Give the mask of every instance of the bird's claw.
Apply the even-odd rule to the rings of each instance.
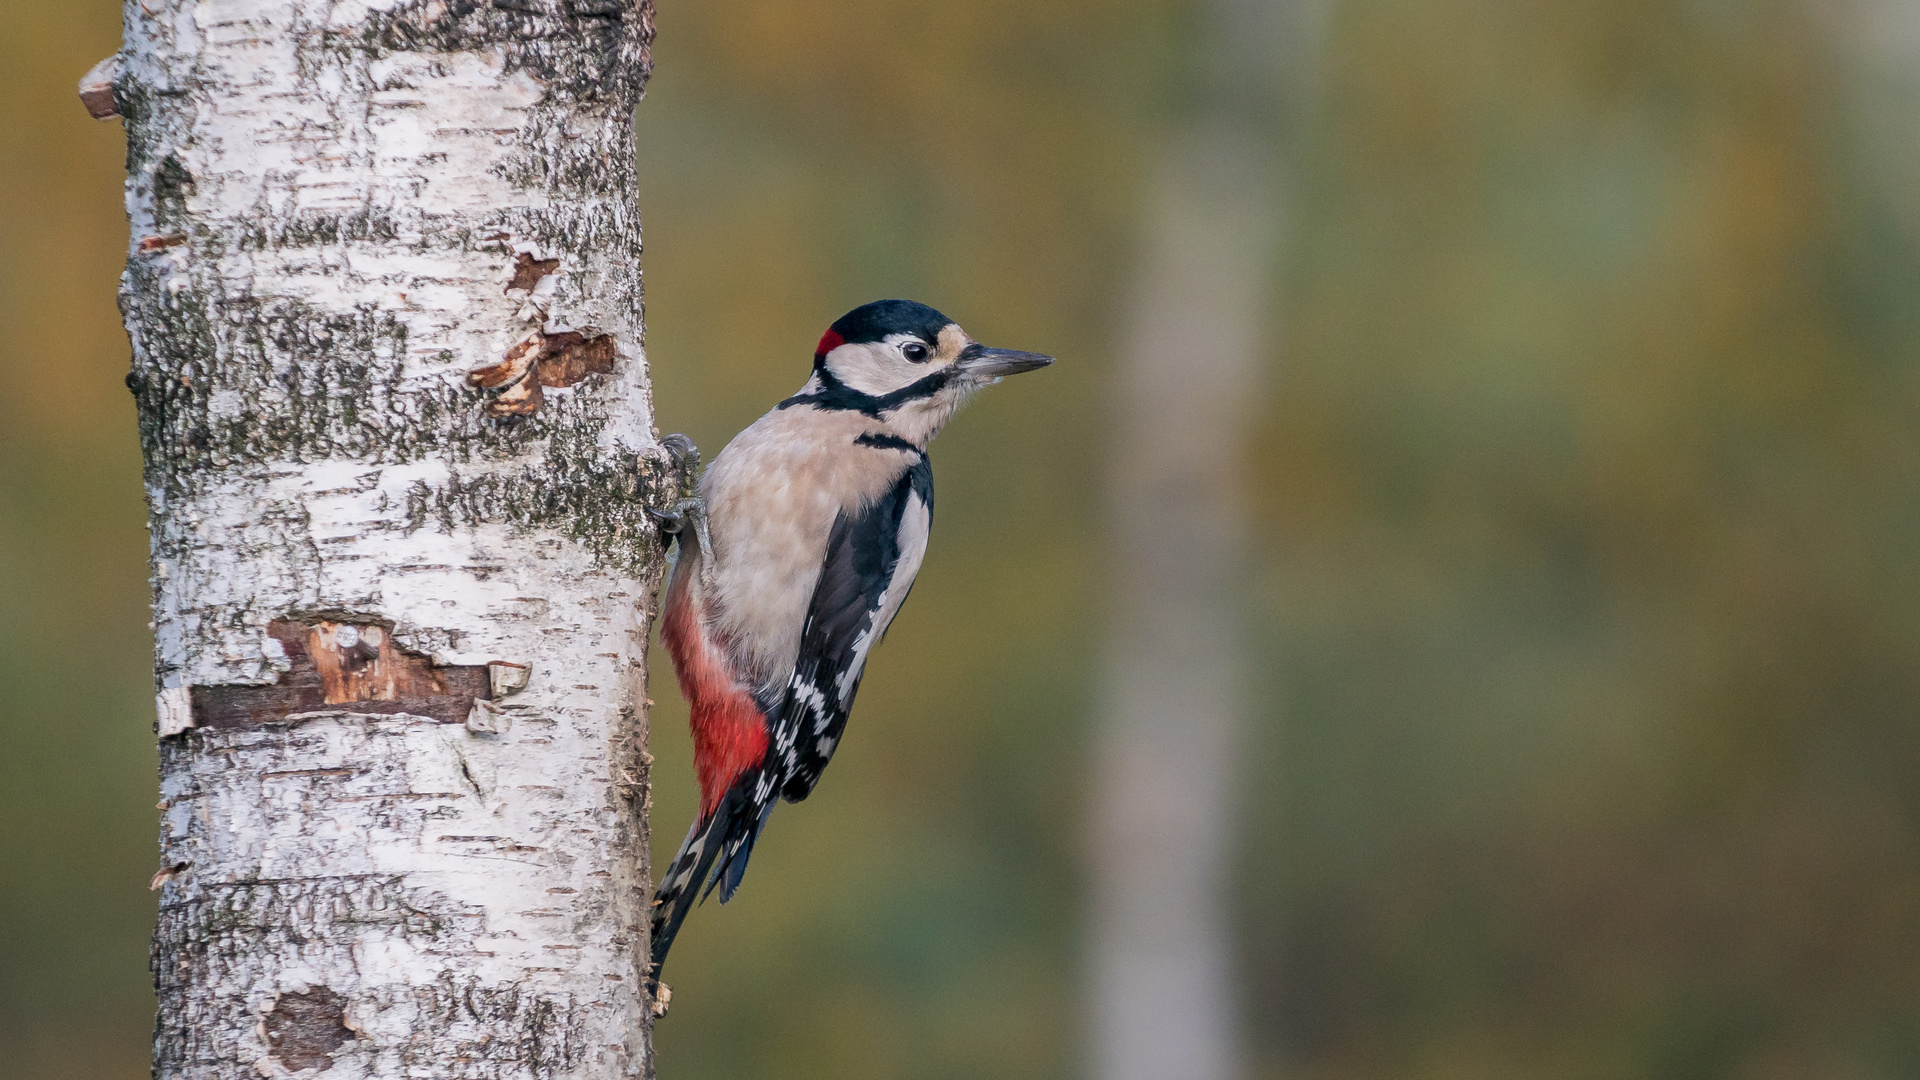
[[[715,584],[713,577],[713,546],[709,530],[705,501],[695,495],[682,499],[669,509],[646,507],[646,513],[657,521],[663,534],[674,537],[683,558],[689,545],[688,532],[692,534],[692,545],[699,559],[698,569],[702,586],[709,593],[713,592]]]
[[[669,536],[676,536],[684,529],[686,514],[677,506],[666,510],[646,505],[643,511],[657,522],[662,533]]]
[[[701,455],[691,438],[682,433],[673,433],[662,438],[659,443],[675,464],[679,477],[680,492],[682,500],[696,497],[697,480],[701,464]]]
[[[661,437],[660,444],[672,460],[679,479],[679,500],[670,508],[645,507],[646,513],[658,523],[662,534],[676,538],[681,547],[685,547],[687,525],[692,524],[695,539],[701,552],[711,552],[704,502],[698,494],[698,480],[701,456],[694,442],[684,434],[674,433]]]
[[[658,522],[662,532],[670,536],[680,536],[691,520],[698,535],[705,535],[705,502],[697,496],[681,498],[672,507],[664,509],[648,506],[644,508],[646,513]]]

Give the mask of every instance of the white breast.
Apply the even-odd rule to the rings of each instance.
[[[705,599],[710,625],[747,682],[761,687],[783,687],[795,663],[804,621],[820,571],[833,522],[841,512],[856,513],[885,494],[898,479],[911,457],[905,452],[856,446],[852,440],[877,426],[863,414],[798,406],[773,410],[735,437],[714,461],[702,481],[714,549],[716,595]]]

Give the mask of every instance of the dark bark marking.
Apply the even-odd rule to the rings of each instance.
[[[161,159],[152,176],[153,211],[156,222],[187,224],[193,219],[188,210],[187,200],[197,189],[196,179],[175,155],[169,154]]]
[[[658,449],[644,456],[608,455],[597,439],[598,430],[591,424],[562,425],[574,415],[556,406],[548,415],[493,426],[501,429],[550,424],[547,459],[538,467],[524,467],[513,473],[453,471],[440,484],[415,483],[407,492],[400,516],[406,534],[425,527],[447,532],[484,521],[529,527],[555,527],[590,549],[603,563],[638,579],[657,572],[662,558],[658,525],[645,508],[671,504],[680,491],[677,472],[670,455]]]
[[[505,46],[509,69],[525,69],[542,83],[561,92],[577,106],[609,105],[624,115],[637,104],[652,67],[650,47],[655,31],[652,0],[578,0],[563,3],[541,0],[405,0],[390,10],[372,13],[357,31],[327,34],[325,43],[341,51],[364,51],[374,56],[394,51],[463,52]]]
[[[344,1025],[344,1000],[325,986],[305,993],[280,994],[265,1019],[266,1037],[273,1056],[291,1071],[330,1067],[334,1051],[354,1038],[354,1033]]]
[[[488,668],[484,665],[437,666],[428,659],[398,647],[387,625],[281,620],[269,624],[268,633],[280,643],[292,665],[276,684],[264,686],[234,685],[194,686],[190,690],[195,728],[223,728],[282,723],[292,714],[323,710],[332,706],[352,706],[349,711],[384,714],[404,713],[425,716],[441,723],[465,723],[476,699],[492,699]]]

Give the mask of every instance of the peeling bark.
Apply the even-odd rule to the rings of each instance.
[[[127,120],[130,247],[120,300],[131,340],[152,542],[163,823],[154,973],[160,997],[156,1077],[610,1077],[651,1075],[645,979],[646,791],[644,648],[663,556],[644,504],[669,501],[676,482],[654,431],[644,356],[630,118],[648,75],[652,11],[646,0],[379,0],[131,0],[123,51],[82,85],[90,111],[111,107]],[[467,379],[525,345],[521,377],[494,395]],[[497,407],[523,383],[533,408]]]
[[[118,108],[115,98],[115,86],[119,76],[119,55],[115,54],[98,62],[83,75],[77,88],[83,105],[94,119],[101,120],[110,119],[119,115]]]
[[[411,714],[444,723],[464,723],[478,703],[493,697],[489,665],[440,665],[396,645],[390,627],[317,621],[312,625],[283,620],[268,624],[268,632],[286,656],[287,668],[271,685],[235,684],[189,688],[189,716],[183,727],[218,728],[293,722],[293,718],[334,705],[353,704],[358,712],[373,714]]]
[[[466,380],[473,386],[500,391],[486,407],[489,416],[500,417],[533,415],[544,402],[543,387],[567,388],[590,374],[611,374],[618,354],[615,340],[609,335],[586,337],[576,331],[560,333],[538,332],[509,349],[503,361],[470,371]]]

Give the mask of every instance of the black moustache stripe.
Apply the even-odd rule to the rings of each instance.
[[[778,410],[800,405],[810,405],[819,409],[855,411],[880,420],[884,412],[897,408],[909,402],[934,396],[943,390],[954,380],[958,368],[950,366],[930,374],[905,387],[884,395],[868,394],[846,386],[822,365],[815,372],[821,383],[821,389],[812,393],[796,395],[779,403]]]
[[[878,448],[897,450],[917,454],[923,453],[919,447],[904,439],[894,435],[882,433],[863,433],[853,440],[854,444]]]

